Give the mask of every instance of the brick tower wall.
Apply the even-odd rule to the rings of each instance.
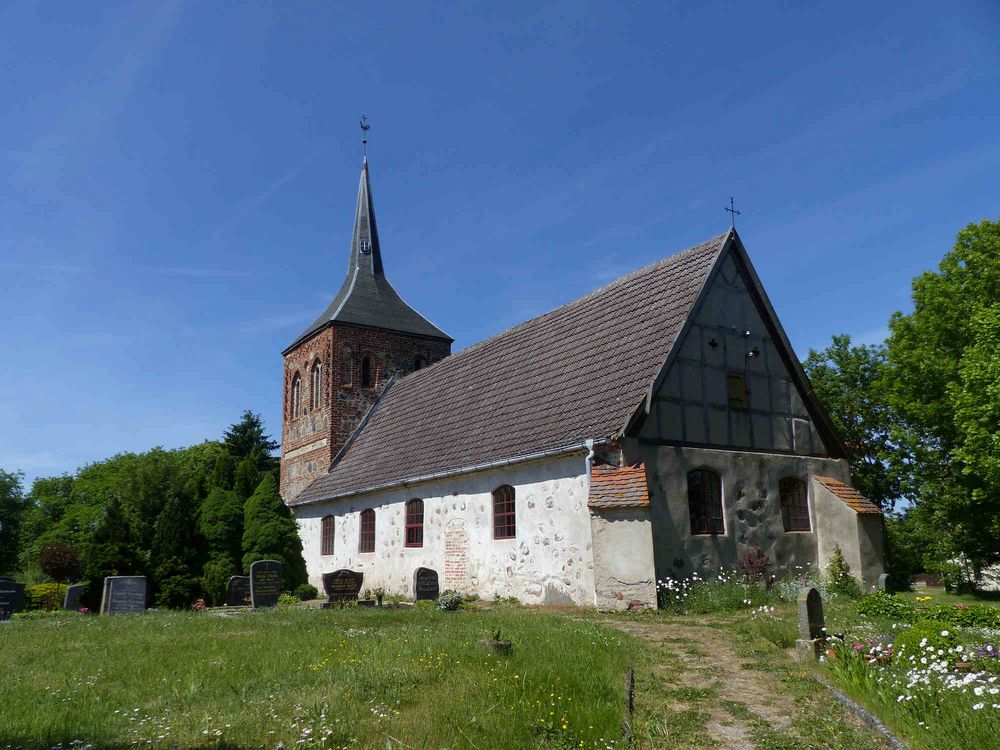
[[[418,357],[425,366],[450,355],[450,344],[444,341],[343,323],[334,323],[300,344],[284,357],[281,480],[281,495],[287,503],[315,479],[328,471],[332,460],[353,432],[391,376],[401,377],[413,371]],[[322,396],[318,407],[313,407],[311,369],[317,358],[322,364]],[[374,383],[369,389],[361,386],[361,361],[364,356],[372,356]],[[292,382],[297,373],[301,379],[299,416],[292,415]]]

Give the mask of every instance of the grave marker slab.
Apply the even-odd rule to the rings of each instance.
[[[101,613],[110,615],[129,614],[142,614],[146,608],[147,583],[145,576],[112,576],[104,578],[104,587],[101,606]]]
[[[262,607],[272,607],[276,606],[281,590],[281,578],[282,570],[280,561],[270,560],[260,560],[251,564],[250,571],[251,606],[255,608]]]
[[[363,581],[363,573],[344,569],[323,575],[323,586],[328,600],[322,605],[326,608],[333,603],[357,600]]]
[[[76,611],[80,609],[80,598],[85,588],[85,584],[74,584],[68,586],[64,600],[64,610]]]
[[[0,580],[0,620],[9,620],[13,613],[22,611],[24,608],[24,594],[25,584],[16,582],[10,579],[4,579]]]
[[[228,580],[226,606],[246,606],[250,603],[251,595],[251,581],[250,576],[231,576]]]
[[[879,575],[878,581],[877,588],[883,591],[887,591],[888,587],[888,583],[889,575],[886,573],[884,573]]]
[[[822,599],[818,591],[814,588],[803,588],[798,598],[798,611],[799,637],[796,641],[796,647],[803,651],[810,651],[818,658],[825,635],[825,627]]]
[[[414,588],[416,600],[436,600],[439,595],[439,577],[437,572],[433,569],[421,567],[416,570],[414,576]]]

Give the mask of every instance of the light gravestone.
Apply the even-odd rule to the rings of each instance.
[[[250,603],[251,597],[251,591],[250,576],[231,576],[228,580],[226,606],[246,606]]]
[[[798,607],[799,639],[796,640],[796,648],[804,652],[812,652],[815,657],[819,658],[825,638],[825,626],[822,600],[818,591],[814,588],[808,588],[801,591],[797,601]]]
[[[889,575],[885,573],[879,575],[878,581],[877,588],[883,591],[887,591],[888,587],[888,583]]]
[[[363,573],[344,569],[323,575],[323,582],[324,590],[327,596],[327,601],[322,604],[323,608],[327,608],[337,603],[357,600],[363,581]]]
[[[0,621],[4,621],[9,620],[14,613],[24,610],[24,594],[25,584],[16,582],[8,578],[0,579]]]
[[[414,591],[416,600],[436,600],[439,595],[439,577],[437,572],[433,569],[421,567],[417,569],[414,575]]]
[[[80,599],[86,584],[74,584],[68,586],[64,600],[64,610],[78,611],[80,608]]]
[[[276,606],[281,590],[281,576],[282,570],[280,561],[270,560],[261,560],[250,564],[250,584],[251,604],[252,608],[272,607]]]
[[[131,614],[142,614],[146,608],[147,583],[145,576],[112,576],[104,578],[104,587],[101,606],[101,613],[110,615]]]

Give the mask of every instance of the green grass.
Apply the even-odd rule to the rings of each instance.
[[[918,598],[932,597],[929,602],[917,602],[918,604],[937,605],[973,604],[1000,607],[1000,594],[993,592],[984,592],[973,594],[962,594],[950,593],[941,588],[919,588],[913,591],[899,592],[897,596],[915,601]]]
[[[421,610],[292,610],[249,613],[229,618],[190,613],[159,613],[127,617],[74,616],[12,622],[0,627],[0,649],[5,667],[0,686],[0,747],[48,748],[80,741],[99,747],[249,748],[254,747],[451,748],[620,747],[624,669],[645,659],[644,647],[632,637],[589,620],[582,621],[551,613],[505,608],[491,611],[449,613]],[[515,644],[511,657],[496,656],[475,646],[497,629]]]

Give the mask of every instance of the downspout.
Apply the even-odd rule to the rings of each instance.
[[[586,476],[587,478],[586,487],[587,499],[589,500],[591,484],[592,470],[592,462],[595,454],[593,438],[585,440],[585,446],[588,452],[585,459]],[[591,560],[592,564],[596,551],[593,538],[593,526],[590,522],[590,512],[588,508],[588,529],[590,532],[590,540]],[[594,608],[598,607],[596,571],[592,568],[594,577],[593,604]]]
[[[592,461],[595,455],[594,444],[594,439],[587,439],[585,442],[585,446],[588,451],[586,458],[586,472],[588,488],[588,494],[591,479]]]

